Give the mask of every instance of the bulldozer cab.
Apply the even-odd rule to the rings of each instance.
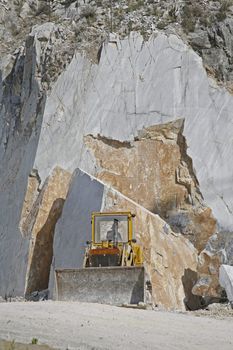
[[[119,266],[142,266],[142,252],[140,247],[133,238],[133,219],[134,215],[130,212],[114,212],[108,213],[94,212],[92,215],[92,238],[91,242],[87,242],[83,264],[83,268],[90,267]]]
[[[133,216],[131,212],[120,212],[102,213],[92,213],[92,243],[97,246],[103,245],[105,241],[110,245],[121,245],[130,241],[133,239],[133,224],[132,220]]]

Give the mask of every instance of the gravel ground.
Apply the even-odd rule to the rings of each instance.
[[[195,317],[191,312],[186,314],[147,310],[142,310],[123,308],[105,305],[70,302],[69,303],[48,301],[35,303],[28,302],[0,303],[0,339],[13,340],[23,343],[31,343],[32,338],[37,338],[40,344],[45,344],[60,349],[83,349],[87,350],[108,349],[148,349],[185,350],[190,349],[233,350],[233,316],[222,320],[205,317]]]
[[[233,321],[233,310],[230,304],[230,303],[223,304],[219,303],[213,303],[215,304],[210,304],[206,309],[202,310],[193,311],[192,314],[199,317],[204,316],[213,318],[218,319],[224,319],[231,318]]]
[[[0,350],[55,350],[50,347],[41,345],[31,344],[23,344],[13,341],[5,341],[0,340]]]

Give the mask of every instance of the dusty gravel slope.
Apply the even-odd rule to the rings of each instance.
[[[233,318],[221,320],[192,316],[188,314],[183,314],[129,309],[95,304],[88,304],[55,302],[51,301],[35,303],[0,303],[0,338],[29,343],[33,337],[39,339],[39,343],[45,343],[51,346],[63,349],[141,349],[168,349],[190,350],[195,349],[202,350],[233,350]]]

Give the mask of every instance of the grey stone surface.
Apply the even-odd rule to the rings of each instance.
[[[0,124],[0,232],[0,264],[2,267],[0,270],[0,294],[4,296],[9,296],[22,295],[24,288],[24,277],[26,272],[29,237],[23,238],[18,228],[22,207],[27,186],[27,179],[32,169],[40,132],[41,120],[43,112],[44,100],[44,96],[40,88],[39,83],[35,76],[36,74],[36,49],[34,39],[31,37],[27,40],[25,52],[21,51],[18,52],[16,61],[12,71],[7,76],[1,85]]]
[[[226,18],[211,20],[211,23],[207,27],[197,22],[193,32],[188,33],[187,38],[190,44],[198,54],[202,57],[204,65],[206,66],[208,71],[220,81],[226,83],[231,89],[233,73],[232,67],[233,47],[232,31],[233,33],[233,25],[232,10],[228,9],[226,13]],[[208,21],[213,14],[212,10],[206,13],[206,17],[203,12],[204,18]],[[208,2],[206,5],[208,6]]]
[[[219,283],[219,269],[222,264],[227,265],[233,265],[233,233],[228,231],[223,231],[215,234],[211,236],[204,250],[200,253],[199,258],[198,270],[199,272],[199,278],[197,282],[193,288],[193,293],[197,295],[201,295],[210,298],[216,298],[221,299],[223,290]]]
[[[202,56],[205,64],[214,69],[219,80],[231,82],[233,77],[232,61],[233,53],[233,40],[232,36],[233,28],[233,18],[227,18],[223,22],[219,22],[207,30],[209,40],[211,43],[211,49],[206,49],[205,47],[201,49]]]
[[[64,268],[82,268],[86,242],[91,240],[91,215],[93,211],[101,211],[102,200],[103,200],[104,185],[93,179],[91,182],[89,176],[78,169],[76,169],[73,174],[69,191],[63,209],[62,215],[57,224],[54,237],[53,250],[53,258],[50,271],[49,285],[50,297],[54,299],[54,286],[55,269]]]
[[[54,261],[53,268],[78,268],[82,267],[86,243],[87,240],[91,240],[91,214],[95,211],[101,211],[101,207],[103,198],[104,185],[93,179],[91,182],[89,176],[78,169],[74,173],[69,191],[63,210],[62,216],[59,220],[56,226],[56,230],[54,240]]]
[[[218,232],[218,233],[212,236],[209,240],[204,251],[210,256],[218,256],[222,264],[233,265],[233,232]]]
[[[196,31],[189,34],[188,38],[193,48],[205,50],[203,49],[210,49],[211,47],[211,46],[208,35],[207,31],[203,30],[196,30]]]
[[[220,268],[219,273],[219,277],[220,285],[225,289],[227,296],[228,299],[231,303],[232,305],[233,301],[233,266],[227,265],[221,265]]]
[[[5,80],[6,78],[11,72],[13,68],[15,61],[15,56],[9,54],[5,56],[0,60],[1,82]]]

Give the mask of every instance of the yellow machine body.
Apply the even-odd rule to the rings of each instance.
[[[142,266],[143,262],[142,251],[140,245],[136,243],[136,240],[133,235],[133,221],[134,215],[130,212],[93,212],[91,221],[92,225],[92,240],[89,242],[85,252],[83,267],[126,266]]]

